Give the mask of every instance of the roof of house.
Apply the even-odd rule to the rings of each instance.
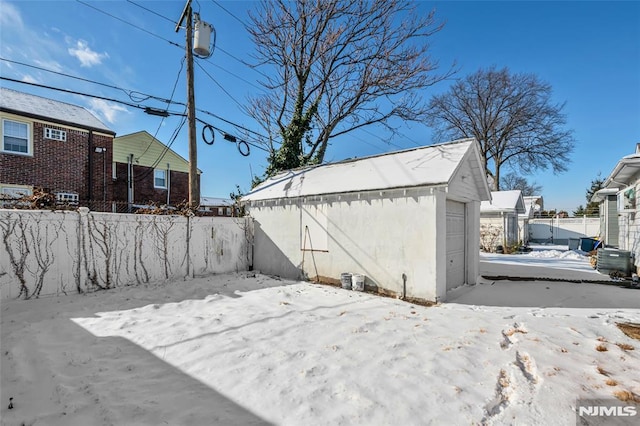
[[[615,195],[620,191],[616,188],[604,188],[595,192],[592,197],[590,201],[593,202],[600,202],[604,201],[607,197],[613,195]]]
[[[479,193],[486,194],[485,198],[489,198],[489,191],[485,176],[480,170],[482,164],[476,139],[462,139],[455,141],[356,159],[286,171],[268,179],[243,197],[243,201],[264,200],[316,195],[369,191],[413,187],[447,185],[461,165],[463,159],[471,156],[478,166],[475,177],[481,189]]]
[[[89,111],[83,107],[50,99],[2,87],[0,90],[0,110],[13,113],[56,122],[62,124],[73,125],[91,130],[96,130],[115,135],[115,132],[105,125]]]
[[[525,214],[525,204],[520,190],[510,190],[508,191],[491,191],[491,201],[481,201],[480,213],[513,212],[519,214]]]
[[[631,184],[630,179],[640,171],[640,153],[635,153],[624,157],[618,162],[609,176],[603,184],[603,188],[619,188]]]
[[[232,199],[212,197],[207,197],[203,196],[200,200],[200,207],[212,207],[227,206],[231,206],[235,203]]]
[[[117,163],[128,163],[129,155],[133,154],[134,162],[136,165],[156,168],[164,170],[168,168],[173,171],[189,173],[189,161],[178,154],[165,144],[146,131],[144,130],[114,138],[113,145],[113,161]],[[198,169],[199,174],[203,172]]]

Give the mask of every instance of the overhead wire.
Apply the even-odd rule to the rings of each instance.
[[[131,0],[126,0],[127,2],[136,6],[157,16],[166,20],[171,23],[178,26],[178,22],[159,13],[137,3]]]
[[[248,28],[248,25],[234,14],[221,5],[218,1],[214,0],[211,0],[213,4],[214,4],[224,11],[236,20],[244,26],[242,27]]]
[[[117,86],[64,73],[22,62],[0,57],[0,60],[15,64],[32,68],[62,76],[110,88],[121,91],[127,95],[133,102],[141,102],[145,100],[151,99],[170,104],[186,107],[186,103],[149,94],[129,89],[122,88]],[[201,112],[235,127],[241,130],[254,135],[262,139],[269,139],[268,137],[259,133],[204,109],[196,108],[196,111]],[[46,86],[42,85],[42,87],[47,89],[65,91],[60,89],[50,86]],[[98,96],[77,92],[76,94],[92,97]],[[140,94],[142,99],[133,99],[133,94]],[[8,80],[26,84],[24,81],[5,78]],[[121,103],[120,101],[113,99],[105,98],[105,100]]]
[[[119,21],[123,23],[133,27],[150,35],[157,38],[167,42],[172,45],[184,49],[184,46],[181,46],[177,43],[172,41],[152,32],[145,29],[139,26],[129,22],[110,13],[96,7],[82,0],[77,0],[75,1],[97,11]]]
[[[169,107],[174,95],[181,75],[184,68],[185,58],[183,57],[181,61],[180,69],[179,69],[171,94],[171,96],[167,103],[167,108]],[[158,126],[155,133],[154,132],[153,138],[156,139],[159,132],[163,124],[166,117],[162,117]],[[154,168],[164,156],[168,150],[165,149],[154,163]],[[152,140],[147,146],[140,156],[141,157],[148,151],[152,144]]]

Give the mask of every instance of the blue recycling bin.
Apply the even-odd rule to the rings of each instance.
[[[585,252],[590,252],[594,250],[599,241],[597,239],[591,238],[580,238],[580,250],[584,251]]]

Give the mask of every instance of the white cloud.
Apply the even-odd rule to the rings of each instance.
[[[65,70],[63,66],[58,62],[54,60],[47,60],[33,59],[33,62],[37,65],[43,68],[54,71],[58,72],[62,72]]]
[[[104,58],[109,58],[109,56],[106,52],[100,53],[93,51],[88,45],[86,41],[82,40],[77,40],[75,47],[70,47],[68,50],[69,54],[77,58],[80,62],[82,67],[89,67],[101,64]]]
[[[116,122],[117,115],[121,112],[130,112],[123,106],[119,105],[105,101],[105,100],[92,98],[89,102],[90,105],[89,110],[95,115],[102,119],[102,118],[108,122],[112,124]]]
[[[34,77],[30,75],[27,74],[22,77],[21,81],[28,83],[38,83],[38,80]]]
[[[4,1],[0,1],[0,8],[2,11],[0,14],[0,24],[6,32],[10,28],[14,30],[23,28],[23,22],[22,17],[18,9],[13,5]]]

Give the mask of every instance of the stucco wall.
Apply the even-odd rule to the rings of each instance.
[[[251,264],[251,220],[247,218],[226,218],[206,217],[188,218],[180,216],[134,215],[89,212],[84,208],[78,212],[9,210],[0,210],[0,297],[30,297],[74,291],[78,292],[175,279],[244,270],[248,270]]]
[[[406,296],[430,300],[443,299],[446,292],[445,236],[446,222],[445,210],[446,194],[443,188],[422,188],[416,189],[327,196],[302,199],[256,202],[247,208],[255,225],[254,268],[264,273],[281,275],[290,278],[298,278],[302,275],[311,278],[318,276],[339,280],[342,272],[366,274],[365,284],[401,294],[405,291],[403,273],[406,277]],[[302,246],[309,248],[314,244],[321,248],[325,241],[322,229],[326,235],[326,251],[302,251]],[[316,228],[308,231],[304,224],[304,217],[315,218]],[[472,243],[477,253],[477,238]],[[469,274],[476,274],[478,269],[472,268]]]

